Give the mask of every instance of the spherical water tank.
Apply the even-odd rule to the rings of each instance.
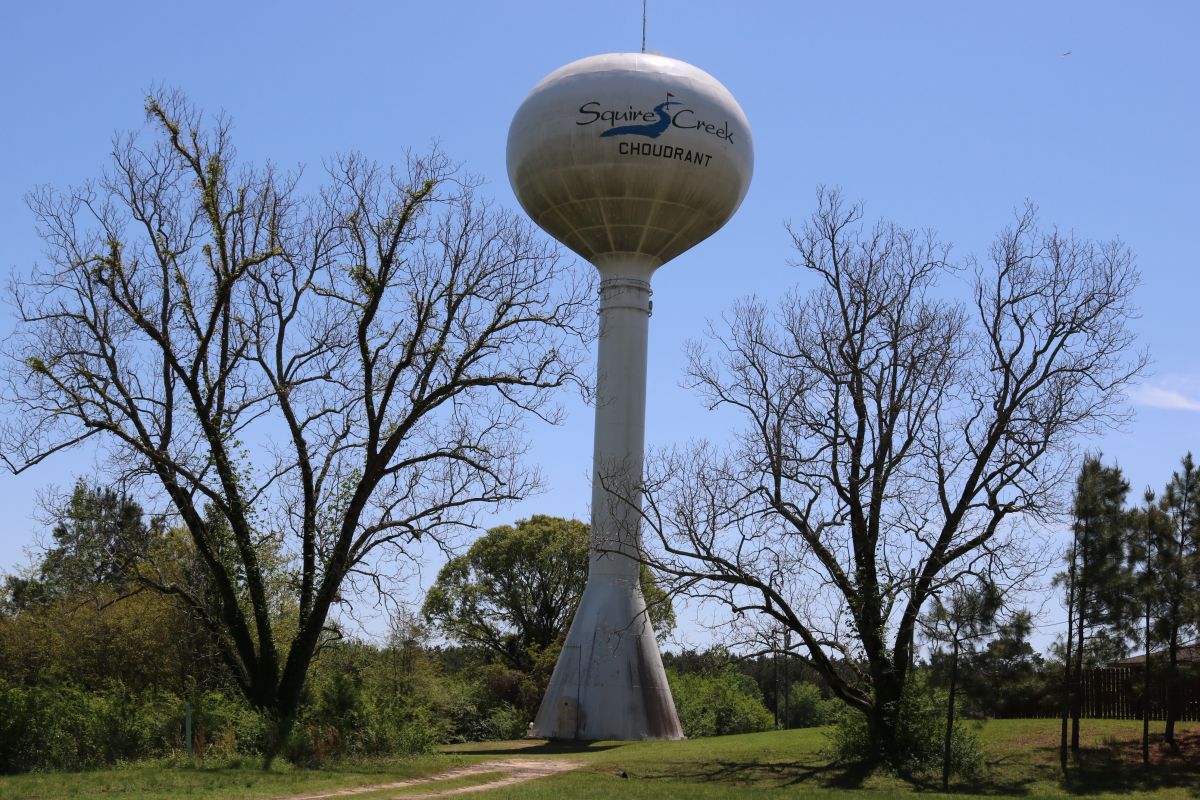
[[[655,54],[617,53],[583,58],[554,71],[535,86],[516,113],[508,133],[507,160],[510,180],[518,200],[535,223],[575,252],[599,266],[631,256],[660,266],[714,233],[733,215],[747,192],[753,166],[753,144],[745,114],[728,90],[711,75],[689,64]]]

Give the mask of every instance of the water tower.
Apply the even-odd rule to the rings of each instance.
[[[521,204],[536,224],[594,265],[600,274],[600,309],[591,513],[591,551],[587,586],[531,732],[538,737],[587,740],[674,739],[683,737],[639,584],[639,517],[644,446],[648,319],[650,315],[651,277],[656,269],[717,231],[736,211],[748,188],[754,162],[751,135],[744,113],[725,87],[706,72],[678,60],[644,53],[616,53],[583,58],[556,70],[537,84],[515,114],[508,137],[507,160],[510,181]]]

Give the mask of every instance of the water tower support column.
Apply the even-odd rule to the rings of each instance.
[[[644,453],[648,323],[650,311],[650,275],[657,264],[654,260],[624,257],[619,261],[598,263],[601,281],[591,522],[591,549],[588,582],[533,728],[535,736],[559,739],[679,739],[682,735],[639,581],[641,485]]]
[[[593,466],[591,549],[588,582],[531,733],[543,737],[586,740],[679,739],[682,733],[639,583],[640,526],[651,277],[655,270],[715,233],[733,215],[747,193],[753,169],[753,143],[746,116],[726,87],[702,69],[675,59],[644,53],[607,53],[580,59],[551,72],[534,87],[518,109],[509,128],[507,160],[510,183],[523,208],[537,225],[597,268],[602,279]]]

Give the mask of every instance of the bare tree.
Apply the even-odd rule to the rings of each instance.
[[[657,457],[648,471],[644,524],[651,532],[648,560],[676,579],[676,590],[722,601],[738,615],[733,625],[750,637],[781,625],[795,633],[800,656],[826,679],[836,695],[867,716],[876,757],[893,758],[904,746],[894,737],[901,695],[911,668],[914,633],[922,606],[936,590],[955,584],[983,558],[1015,574],[1038,566],[1017,529],[1048,522],[1061,505],[1074,437],[1121,422],[1123,387],[1144,367],[1146,357],[1130,354],[1130,296],[1139,279],[1130,252],[1119,243],[1095,244],[1040,228],[1030,206],[996,239],[986,263],[949,264],[946,249],[933,235],[885,224],[863,227],[861,207],[822,189],[813,218],[792,234],[799,265],[817,280],[816,289],[792,292],[773,310],[757,299],[744,300],[689,353],[689,382],[712,406],[740,417],[746,425],[728,448],[701,442]],[[964,276],[971,289],[970,302],[955,302],[940,278]]]
[[[139,576],[142,585],[175,595],[203,621],[249,702],[276,715],[281,735],[292,723],[307,671],[349,580],[365,578],[383,589],[416,541],[440,541],[472,525],[476,513],[523,496],[538,486],[538,474],[522,465],[523,422],[530,414],[554,421],[551,391],[576,380],[582,337],[590,336],[592,288],[555,249],[516,216],[477,197],[474,182],[436,150],[393,171],[352,155],[327,164],[328,182],[315,196],[301,197],[298,175],[237,164],[227,118],[209,125],[181,95],[159,92],[146,102],[150,131],[116,138],[111,166],[102,179],[67,191],[39,190],[30,196],[49,263],[16,278],[12,294],[20,324],[6,347],[8,417],[0,441],[4,460],[14,472],[94,438],[114,474],[127,481],[140,479],[186,527],[207,579],[203,588],[179,579],[180,571],[147,564]],[[269,590],[272,574],[285,576],[283,597]]]

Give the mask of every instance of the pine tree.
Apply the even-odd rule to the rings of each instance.
[[[51,509],[57,520],[50,532],[54,543],[46,548],[35,571],[25,577],[8,577],[0,591],[0,611],[13,612],[36,605],[44,605],[62,598],[98,589],[123,591],[130,583],[132,563],[146,555],[152,538],[161,534],[161,520],[151,520],[148,524],[141,506],[127,495],[80,479],[60,507]]]
[[[982,579],[975,585],[961,584],[954,587],[947,602],[935,596],[933,610],[922,619],[922,625],[934,643],[949,646],[948,693],[947,713],[943,745],[942,789],[947,791],[952,764],[952,747],[960,655],[973,655],[984,639],[994,634],[998,629],[997,617],[1004,604],[1004,595],[991,580]]]
[[[1065,764],[1066,716],[1069,712],[1071,723],[1070,750],[1078,753],[1083,671],[1086,662],[1093,664],[1124,654],[1126,636],[1133,614],[1132,600],[1133,576],[1126,554],[1130,518],[1123,507],[1129,487],[1118,466],[1106,467],[1097,456],[1087,456],[1077,480],[1074,502],[1073,542],[1068,558],[1070,567],[1067,578],[1069,613],[1065,678],[1068,686],[1063,720],[1062,755]]]
[[[1156,493],[1147,487],[1144,496],[1144,508],[1136,510],[1131,516],[1129,547],[1130,566],[1135,570],[1134,595],[1140,618],[1129,636],[1140,643],[1144,652],[1142,719],[1143,723],[1142,756],[1144,764],[1149,764],[1149,748],[1150,686],[1152,662],[1151,655],[1154,644],[1162,641],[1163,625],[1168,616],[1162,580],[1163,554],[1173,552],[1173,529],[1168,516],[1156,502]]]
[[[1159,640],[1167,644],[1167,709],[1164,739],[1176,752],[1175,724],[1180,715],[1178,654],[1184,637],[1195,630],[1196,610],[1196,594],[1200,587],[1197,580],[1197,553],[1200,542],[1200,478],[1190,452],[1181,461],[1182,470],[1174,472],[1161,501],[1161,508],[1167,517],[1170,532],[1157,554],[1156,571],[1159,575],[1165,613],[1159,623]]]

